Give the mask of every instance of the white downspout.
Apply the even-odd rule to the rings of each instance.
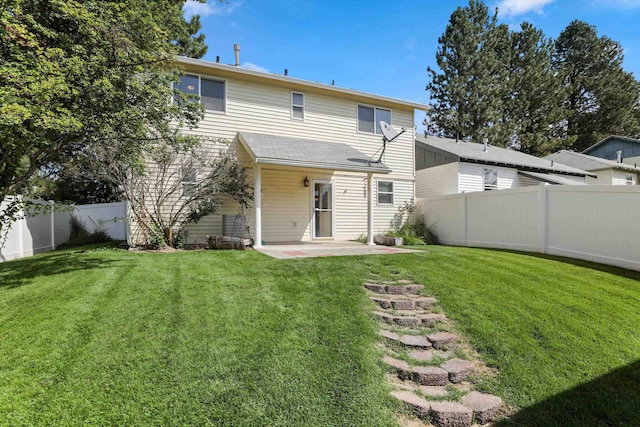
[[[255,220],[255,239],[253,247],[256,248],[262,248],[262,241],[261,218],[261,166],[256,163],[254,167],[254,198]]]
[[[374,219],[373,202],[372,179],[372,173],[367,173],[367,184],[368,210],[367,233],[367,245],[375,245],[373,236],[374,230]]]

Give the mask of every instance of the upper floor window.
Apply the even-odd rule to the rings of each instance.
[[[304,101],[304,94],[297,92],[292,92],[291,97],[291,117],[295,119],[299,119],[304,120],[304,108],[305,110]]]
[[[377,181],[377,200],[378,204],[393,204],[393,181]]]
[[[484,190],[497,190],[498,186],[497,175],[497,170],[490,168],[484,168],[483,172],[484,178]]]
[[[224,80],[211,79],[195,75],[186,74],[179,77],[179,81],[174,83],[174,88],[186,94],[199,96],[206,110],[213,111],[225,112],[226,108],[226,85]]]
[[[380,121],[384,121],[391,124],[391,110],[368,106],[358,105],[358,131],[363,132],[381,134]]]

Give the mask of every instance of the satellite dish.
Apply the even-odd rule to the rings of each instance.
[[[390,124],[384,121],[379,121],[380,127],[383,137],[382,139],[383,143],[382,151],[376,163],[380,163],[385,151],[387,142],[391,142],[405,132],[406,130],[403,125],[401,132],[397,132]]]
[[[384,121],[380,121],[380,126],[383,137],[388,142],[389,142],[395,139],[399,134],[391,125]]]

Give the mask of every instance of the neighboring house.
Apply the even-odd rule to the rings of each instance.
[[[596,178],[588,177],[586,183],[591,184],[614,185],[636,185],[638,182],[638,175],[640,169],[632,165],[589,155],[566,150],[562,150],[545,157],[545,159],[550,160],[584,170],[591,172],[597,176]]]
[[[586,176],[595,178],[596,175],[586,171],[516,151],[493,146],[431,136],[416,138],[416,198],[459,193],[512,188],[536,185],[543,183],[566,185],[584,185]]]
[[[177,88],[200,95],[207,112],[197,131],[200,135],[231,140],[229,149],[234,150],[250,173],[255,196],[253,208],[245,212],[256,247],[264,243],[356,239],[367,234],[372,244],[373,234],[389,230],[401,207],[414,198],[414,109],[426,111],[428,106],[325,84],[229,65],[181,57],[179,63],[185,71]],[[223,236],[223,221],[243,221],[233,216],[241,212],[235,203],[226,203],[220,212],[188,226],[188,243],[204,242],[208,235]],[[382,139],[379,121],[390,122],[397,131],[404,127],[408,130],[387,146],[380,162]],[[185,177],[185,185],[197,178]]]
[[[611,135],[583,151],[582,153],[588,155],[631,165],[640,165],[640,140],[623,136]]]

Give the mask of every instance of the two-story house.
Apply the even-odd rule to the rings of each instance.
[[[198,133],[215,138],[224,138],[232,141],[228,149],[236,151],[238,157],[250,172],[254,191],[254,208],[243,214],[249,216],[250,232],[257,248],[265,243],[325,240],[350,240],[366,235],[372,245],[373,234],[389,230],[400,208],[414,197],[414,110],[428,110],[425,105],[281,75],[251,70],[242,67],[180,57],[179,64],[185,69],[178,88],[199,95],[206,109],[205,117],[199,124]],[[203,242],[208,235],[223,235],[224,220],[238,213],[238,206],[229,202],[216,214],[188,226],[188,242]],[[389,122],[397,131],[404,127],[407,131],[387,145],[383,155],[380,121]]]

